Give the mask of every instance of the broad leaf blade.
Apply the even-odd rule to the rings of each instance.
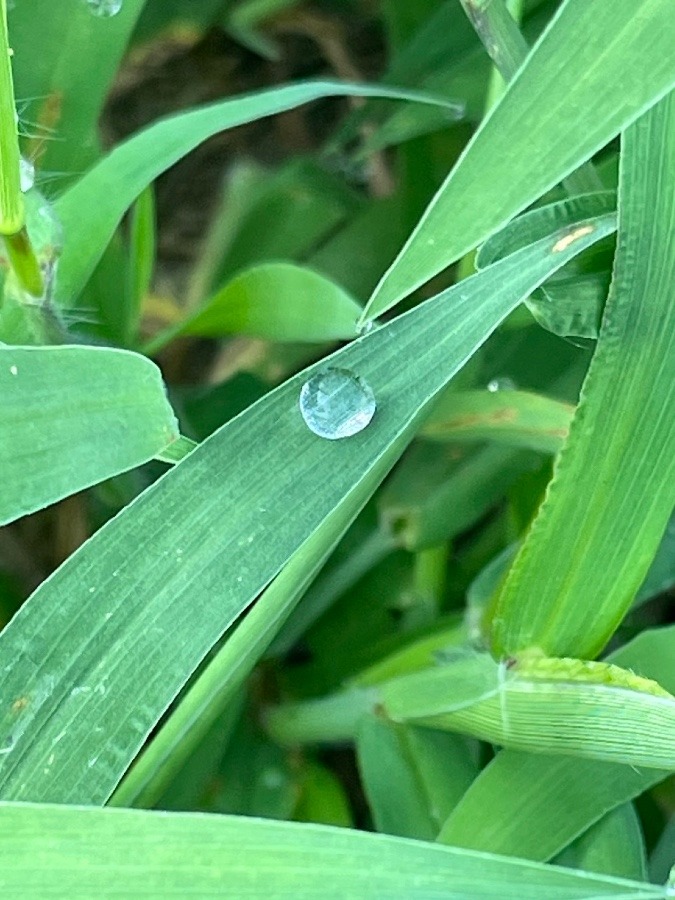
[[[181,327],[181,332],[193,335],[215,337],[231,333],[250,335],[277,341],[299,341],[316,342],[351,339],[356,336],[356,324],[361,308],[352,298],[335,283],[307,268],[286,263],[268,263],[253,268],[239,274],[221,289]]]
[[[0,351],[0,394],[2,398],[2,414],[0,420],[0,465],[3,475],[3,486],[0,498],[0,524],[16,519],[76,492],[150,460],[179,436],[176,419],[166,397],[159,370],[147,359],[126,351],[89,347],[17,347],[1,346]]]
[[[339,828],[236,817],[1,804],[0,883],[4,896],[84,898],[109,895],[111,883],[119,895],[136,897],[183,896],[205,897],[220,894],[239,897],[320,897],[399,898],[403,900],[464,900],[468,897],[490,900],[597,900],[622,896],[629,900],[655,900],[667,896],[661,887],[419,842]]]
[[[670,0],[646,0],[636,16],[634,0],[566,0],[506,91],[501,101],[496,105],[425,212],[423,218],[376,289],[364,312],[364,318],[375,318],[489,236],[590,157],[669,91],[675,81],[672,6]],[[629,91],[626,86],[625,72],[631,72]]]
[[[396,679],[382,686],[385,712],[396,721],[407,721],[468,734],[501,746],[536,752],[565,754],[658,769],[675,769],[675,699],[653,682],[639,679],[622,669],[601,664],[585,664],[578,660],[546,659],[520,663],[508,668],[487,658],[477,657]],[[463,689],[464,680],[475,685],[473,692]]]

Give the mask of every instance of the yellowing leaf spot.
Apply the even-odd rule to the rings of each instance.
[[[573,243],[582,237],[592,233],[594,230],[594,226],[586,225],[577,228],[570,233],[559,239],[554,245],[552,249],[553,253],[561,252],[565,250]]]

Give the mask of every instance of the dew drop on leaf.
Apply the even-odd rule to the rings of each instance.
[[[347,369],[341,368],[328,368],[312,376],[302,387],[299,400],[301,414],[307,426],[314,434],[329,440],[334,440],[353,436],[367,427],[371,421],[376,411],[376,401],[371,389],[364,379]]]
[[[90,11],[94,15],[101,18],[106,18],[114,16],[120,12],[123,0],[84,0],[86,6]]]
[[[495,393],[501,391],[516,390],[516,385],[514,381],[507,377],[493,378],[487,385],[487,391]]]

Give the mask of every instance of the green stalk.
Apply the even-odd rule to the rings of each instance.
[[[34,296],[41,296],[43,292],[43,282],[42,275],[25,226],[25,208],[20,183],[20,159],[17,121],[11,62],[12,51],[9,45],[6,0],[0,0],[0,234],[4,236],[11,265],[22,288]]]
[[[272,739],[283,745],[329,742],[339,742],[353,740],[360,720],[364,714],[376,711],[380,700],[379,692],[374,688],[352,688],[327,697],[303,702],[283,704],[267,711],[264,723],[266,731]]]
[[[415,628],[427,626],[434,621],[439,615],[446,584],[447,565],[449,554],[449,544],[445,542],[438,545],[418,551],[415,555],[413,577],[413,592],[415,600],[413,607],[408,611],[404,621],[407,628]]]

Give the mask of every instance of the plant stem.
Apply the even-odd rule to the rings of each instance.
[[[446,542],[436,546],[419,551],[415,555],[413,577],[413,590],[415,602],[405,618],[405,624],[407,628],[417,628],[429,625],[438,617],[445,588],[449,546]]]
[[[266,730],[275,741],[287,745],[307,743],[343,741],[353,739],[360,717],[376,709],[379,697],[377,690],[373,688],[353,688],[328,697],[299,703],[286,704],[273,708],[268,712],[265,723]]]
[[[44,281],[41,269],[33,248],[26,228],[22,226],[19,231],[12,234],[5,234],[4,239],[12,269],[15,274],[22,289],[35,297],[41,297],[44,292]]]
[[[501,0],[459,0],[466,14],[489,55],[505,82],[510,82],[529,52],[529,47],[517,24],[522,14],[522,0],[511,0],[508,4]]]
[[[43,280],[39,264],[31,244],[25,225],[25,209],[20,180],[20,157],[18,139],[18,130],[11,63],[12,51],[9,46],[6,0],[0,0],[0,233],[4,236],[10,261],[21,287],[33,296],[41,296],[43,292]]]

